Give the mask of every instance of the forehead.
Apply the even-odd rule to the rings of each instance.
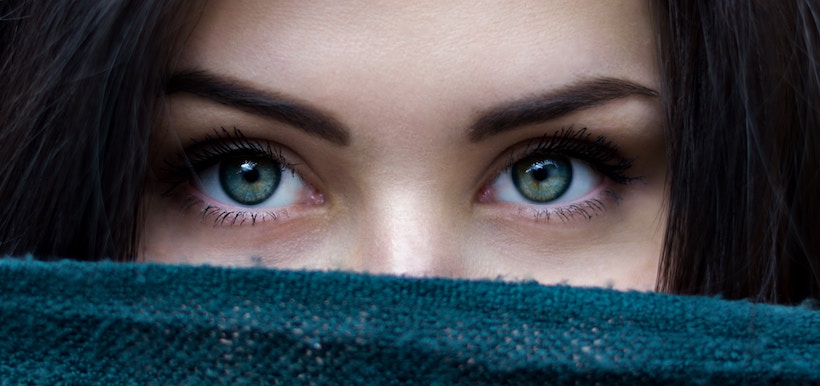
[[[336,113],[352,127],[374,123],[389,115],[392,121],[410,125],[426,125],[418,111],[424,111],[423,117],[463,116],[503,100],[525,97],[579,79],[602,76],[631,80],[653,88],[657,87],[653,36],[647,3],[643,1],[461,1],[294,1],[236,0],[209,2],[184,49],[180,66],[187,70],[203,69],[253,84],[257,87],[296,96]]]

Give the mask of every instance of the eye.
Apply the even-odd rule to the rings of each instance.
[[[576,159],[560,156],[544,155],[538,155],[525,158],[517,162],[500,174],[492,184],[495,198],[499,201],[523,204],[549,205],[576,201],[588,195],[600,185],[603,178],[584,162]]]
[[[306,189],[306,185],[296,173],[286,168],[281,164],[267,157],[259,155],[237,156],[225,158],[214,165],[198,173],[199,180],[198,185],[202,192],[214,199],[226,204],[245,207],[262,207],[267,208],[288,206],[299,203]]]

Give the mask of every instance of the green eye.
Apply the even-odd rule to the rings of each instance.
[[[219,183],[228,197],[243,205],[253,206],[263,202],[272,196],[279,185],[282,175],[282,170],[279,164],[266,157],[243,157],[227,159],[221,162],[219,166]]]
[[[523,197],[532,202],[539,203],[545,203],[556,200],[566,193],[571,184],[573,175],[572,164],[568,159],[561,157],[530,157],[517,162],[512,167],[511,173],[514,186]]]

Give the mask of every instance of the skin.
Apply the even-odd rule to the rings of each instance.
[[[640,1],[465,1],[361,2],[244,0],[208,2],[182,52],[174,71],[201,71],[263,93],[279,95],[321,111],[349,131],[346,145],[337,144],[278,120],[232,107],[188,91],[167,95],[167,114],[154,132],[151,155],[154,172],[148,178],[142,260],[154,262],[243,266],[258,265],[288,269],[348,270],[400,275],[475,278],[534,279],[538,282],[648,290],[654,287],[665,222],[663,205],[667,165],[663,150],[664,109],[656,97],[632,95],[607,101],[552,119],[526,123],[477,141],[467,135],[477,118],[498,106],[553,93],[575,83],[602,77],[626,80],[659,91],[658,61],[647,3]],[[564,204],[535,208],[527,204],[500,202],[491,189],[494,180],[528,145],[568,128],[606,137],[633,166],[625,174],[639,179],[623,186],[603,177],[595,190],[574,202],[597,197],[607,208],[591,216],[571,215],[562,220],[556,213]],[[245,138],[271,144],[290,162],[309,188],[297,204],[260,210],[216,201],[190,181],[163,195],[168,186],[162,166],[195,141],[201,141],[220,127],[240,129]],[[207,204],[230,208],[247,220],[251,213],[266,212],[256,224],[225,224],[201,213]],[[182,205],[193,195],[197,205]]]

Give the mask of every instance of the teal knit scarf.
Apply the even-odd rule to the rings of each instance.
[[[708,298],[492,281],[396,278],[344,273],[288,272],[258,269],[69,262],[49,263],[0,259],[0,382],[7,384],[375,384],[476,385],[487,384],[723,384],[820,383],[820,313],[801,307],[784,307]]]

